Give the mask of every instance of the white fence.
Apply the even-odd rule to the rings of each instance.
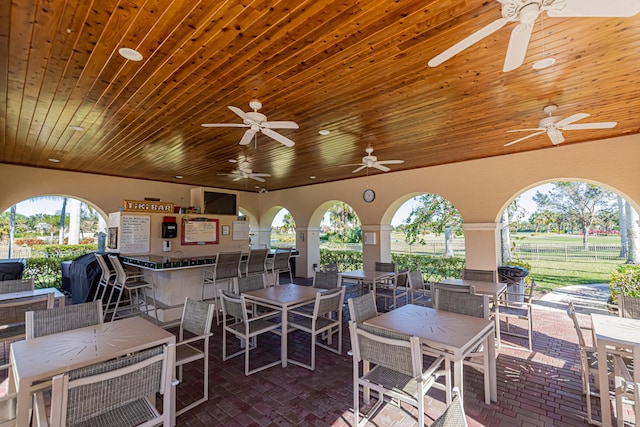
[[[598,260],[615,260],[620,258],[621,245],[591,245],[585,250],[582,245],[559,243],[555,244],[549,243],[542,244],[530,243],[520,243],[516,245],[516,250],[511,253],[522,260],[537,260],[546,259],[550,260],[559,259],[567,260],[572,259],[589,260],[587,259]]]

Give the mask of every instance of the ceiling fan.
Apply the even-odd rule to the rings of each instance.
[[[253,99],[249,104],[253,111],[249,112],[245,112],[238,108],[233,106],[227,107],[242,119],[244,123],[212,123],[202,124],[203,127],[243,127],[248,128],[239,143],[239,145],[248,145],[256,134],[260,131],[265,135],[270,137],[288,147],[292,147],[295,143],[290,139],[273,130],[274,129],[298,129],[299,127],[294,121],[267,121],[267,117],[263,114],[258,112],[263,106],[258,100]]]
[[[502,18],[498,19],[462,40],[430,60],[427,64],[431,67],[435,67],[479,41],[497,31],[510,22],[518,22],[511,34],[503,69],[506,72],[516,69],[523,63],[535,20],[545,10],[549,17],[630,17],[640,12],[640,2],[635,0],[498,0],[502,5]]]
[[[249,178],[261,182],[266,182],[263,177],[271,177],[271,175],[266,173],[254,173],[250,167],[249,162],[245,159],[239,162],[238,168],[230,173],[218,173],[218,175],[227,176],[233,177],[232,181],[237,181]]]
[[[577,121],[591,116],[586,113],[578,113],[565,118],[553,115],[557,109],[557,105],[547,105],[542,110],[549,116],[539,121],[537,128],[510,130],[507,132],[512,132],[535,131],[535,132],[522,138],[509,142],[503,146],[509,146],[526,139],[545,133],[550,139],[553,145],[557,145],[565,141],[562,131],[574,130],[597,129],[604,129],[616,127],[617,122],[597,122],[572,124]]]
[[[384,172],[390,171],[390,169],[384,165],[391,164],[400,164],[404,162],[403,160],[392,160],[378,161],[376,156],[372,155],[374,149],[370,146],[365,149],[367,155],[362,158],[362,162],[357,164],[349,164],[343,166],[360,166],[351,172],[356,173],[360,171],[365,168],[375,168]]]

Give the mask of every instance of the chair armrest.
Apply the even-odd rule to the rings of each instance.
[[[444,357],[440,356],[435,358],[435,359],[427,369],[422,373],[421,378],[422,380],[426,380],[430,377],[440,369],[443,362],[447,363]]]
[[[309,313],[310,312],[305,312],[294,310],[292,310],[287,313],[303,317],[312,318],[313,318],[313,312]]]
[[[204,339],[204,338],[209,337],[213,335],[213,333],[208,333],[208,334],[196,336],[188,338],[176,343],[176,347],[193,342]]]
[[[619,354],[613,354],[613,359],[615,368],[613,372],[620,372],[620,375],[616,374],[616,376],[622,377],[625,381],[625,382],[632,383],[634,382],[633,377],[624,358]]]

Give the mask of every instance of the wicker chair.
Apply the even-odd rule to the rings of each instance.
[[[268,249],[251,249],[244,267],[243,275],[247,276],[254,275],[259,275],[266,274],[266,262],[269,251]]]
[[[164,408],[161,414],[155,406],[155,393],[163,394],[170,391],[172,374],[169,362],[168,346],[161,346],[138,352],[131,355],[58,375],[53,378],[50,419],[47,421],[42,392],[36,395],[34,411],[34,417],[38,425],[48,425],[52,427],[95,426],[149,426],[156,425],[171,426],[171,408]]]
[[[0,427],[15,427],[17,422],[16,417],[17,397],[17,393],[12,392],[10,393],[5,393],[0,399]],[[11,364],[6,364],[4,365],[0,365],[0,370],[11,370]],[[10,374],[6,374],[7,376]]]
[[[0,342],[9,342],[25,338],[26,333],[25,318],[28,311],[36,310],[53,309],[55,301],[53,293],[47,293],[44,295],[16,299],[0,302]]]
[[[142,272],[132,273],[125,270],[117,255],[109,255],[109,260],[116,272],[116,280],[112,288],[108,301],[112,301],[114,292],[119,291],[116,300],[111,316],[111,321],[114,321],[118,316],[118,310],[127,309],[131,311],[122,317],[137,315],[142,305],[144,306],[144,314],[150,319],[149,311],[153,310],[155,316],[157,309],[157,304],[155,294],[155,288],[154,284],[141,280],[144,276]],[[152,294],[153,309],[149,309],[148,296],[143,292],[149,288]],[[121,306],[123,295],[126,291],[129,303],[129,306]],[[144,296],[140,298],[140,290],[142,290]]]
[[[471,280],[489,282],[498,282],[498,277],[497,270],[484,270],[468,269],[464,268],[462,274],[462,280]]]
[[[33,339],[42,336],[63,332],[69,330],[95,325],[103,323],[103,318],[102,305],[100,301],[94,301],[94,302],[70,305],[43,310],[29,311],[26,314],[26,340]]]
[[[239,355],[245,354],[245,375],[249,375],[276,365],[281,364],[281,359],[254,369],[250,369],[249,357],[250,351],[257,347],[257,337],[264,333],[270,332],[279,333],[275,330],[280,329],[282,324],[278,318],[280,311],[271,311],[250,317],[250,311],[244,296],[231,293],[220,289],[219,294],[223,312],[223,336],[222,353],[224,361],[228,360]],[[244,341],[244,348],[232,354],[227,354],[227,332],[233,335],[237,338]]]
[[[427,369],[423,369],[423,355],[418,338],[360,325],[352,321],[349,324],[353,354],[353,366],[354,426],[364,425],[377,411],[384,401],[384,396],[389,396],[418,408],[418,426],[424,426],[424,397],[431,387],[439,387],[445,389],[450,388],[450,365],[443,356],[433,358]],[[364,420],[360,421],[360,387],[363,388],[365,403],[368,403],[368,391],[373,390],[379,394],[378,400]],[[365,364],[360,370],[360,362],[367,362],[375,367],[369,370]],[[437,378],[445,376],[445,385],[438,383]]]
[[[292,249],[288,248],[289,249],[276,249],[275,253],[273,257],[267,259],[267,271],[271,273],[273,277],[273,284],[278,286],[280,279],[280,273],[289,273],[289,283],[293,283],[293,279],[290,264],[290,260]]]
[[[375,297],[375,295],[372,291],[357,297],[350,298],[348,301],[350,320],[357,323],[362,323],[378,315]]]
[[[234,286],[240,276],[240,267],[242,254],[239,250],[234,252],[219,252],[216,256],[216,262],[213,270],[205,270],[204,274],[202,290],[202,300],[205,301],[205,290],[208,285],[213,285],[213,298],[216,302],[216,319],[218,326],[220,323],[221,304],[218,299],[220,286],[220,282],[227,284],[226,290],[233,290]]]
[[[313,280],[313,287],[317,288],[326,289],[334,289],[339,287],[340,278],[337,272],[329,271],[319,271],[315,272]]]
[[[215,307],[213,304],[209,304],[193,300],[187,297],[184,306],[180,326],[178,340],[176,344],[176,359],[175,364],[178,369],[177,379],[182,383],[183,367],[185,364],[194,362],[203,359],[203,397],[178,410],[175,415],[180,415],[192,409],[202,403],[208,400],[208,382],[209,372],[208,368],[209,348],[209,339],[212,335],[211,330]],[[197,347],[191,344],[201,342],[202,344]]]
[[[344,300],[345,286],[339,288],[317,293],[313,311],[311,314],[304,310],[294,310],[290,311],[292,318],[289,322],[289,327],[311,334],[311,361],[309,365],[302,362],[290,359],[290,362],[311,370],[315,370],[316,350],[316,345],[340,355],[342,351],[342,316]],[[332,347],[333,335],[337,333],[337,348]],[[322,339],[326,340],[328,344],[320,343],[317,338],[320,334]]]
[[[425,283],[421,271],[408,271],[408,277],[410,297],[411,304],[415,304],[430,307],[431,305],[431,290],[428,284]]]
[[[532,351],[533,333],[533,324],[532,311],[533,293],[537,284],[532,279],[528,292],[523,293],[507,292],[507,298],[499,301],[500,306],[499,311],[500,317],[505,319],[506,329],[499,333],[527,339],[529,351]],[[512,332],[511,327],[510,320],[521,320],[526,322],[526,326],[527,334]],[[523,300],[518,302],[518,298]]]
[[[461,396],[458,388],[454,387],[452,391],[453,398],[451,402],[447,407],[444,413],[437,418],[429,427],[466,427],[468,426]]]
[[[640,298],[636,297],[629,296],[621,294],[618,294],[618,313],[620,317],[623,317],[636,319],[640,319]]]
[[[28,279],[19,279],[0,281],[0,294],[12,293],[19,292],[29,291],[34,290],[34,281],[32,277]]]

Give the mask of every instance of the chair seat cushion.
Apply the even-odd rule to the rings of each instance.
[[[203,358],[204,356],[204,352],[193,346],[188,344],[185,344],[176,346],[176,365],[180,365]]]
[[[417,396],[417,381],[410,376],[382,366],[376,366],[360,379],[375,384],[399,394],[406,395],[407,397],[414,398]]]
[[[249,335],[257,334],[263,331],[267,331],[273,329],[280,326],[278,323],[275,323],[267,319],[254,320],[256,321],[249,322]],[[245,332],[245,325],[243,322],[240,322],[225,326],[227,329],[238,333],[244,336]]]
[[[307,331],[311,331],[312,327],[312,319],[308,317],[300,317],[289,322],[289,326]],[[322,317],[318,317],[316,321],[316,330],[322,330],[329,327],[334,326],[339,326],[339,320],[330,319]]]
[[[146,399],[141,399],[132,402],[119,408],[103,413],[95,417],[69,427],[94,427],[98,426],[121,427],[133,427],[153,419],[157,417],[158,415],[154,408],[151,407]]]
[[[525,318],[529,317],[530,313],[529,309],[524,308],[505,306],[500,306],[500,315],[503,315],[513,317],[518,317]]]

